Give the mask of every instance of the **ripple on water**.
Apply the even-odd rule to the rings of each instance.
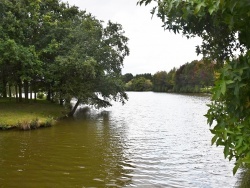
[[[131,187],[150,188],[154,187],[165,188],[201,188],[224,188],[233,187],[238,178],[232,175],[233,164],[225,160],[221,148],[210,146],[211,135],[204,115],[207,109],[206,103],[209,101],[208,97],[159,93],[136,93],[132,92],[128,95],[130,99],[125,106],[115,104],[104,112],[98,111],[86,111],[86,114],[80,113],[76,121],[69,120],[61,122],[56,126],[31,132],[0,132],[0,175],[0,184],[4,187],[92,187]]]

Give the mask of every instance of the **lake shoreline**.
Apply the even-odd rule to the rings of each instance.
[[[65,119],[67,112],[64,106],[60,106],[59,104],[50,102],[44,99],[40,100],[30,100],[29,103],[17,103],[13,97],[12,99],[6,98],[0,98],[0,131],[9,130],[34,130],[40,128],[44,128],[53,126],[58,121]],[[142,92],[162,93],[180,95],[190,95],[207,96],[211,95],[208,93],[186,93],[162,92],[146,91]],[[135,91],[126,91],[129,92],[137,92]],[[5,115],[4,120],[2,119]],[[15,121],[12,120],[14,117]]]
[[[44,100],[36,100],[38,101],[31,100],[27,103],[17,103],[14,99],[4,98],[0,98],[0,130],[14,130],[12,129],[21,130],[31,130],[41,128],[50,127],[54,125],[57,121],[65,117],[66,111],[65,107],[61,106],[58,104],[54,103]]]

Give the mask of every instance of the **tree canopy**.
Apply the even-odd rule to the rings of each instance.
[[[123,75],[123,80],[126,84],[126,90],[131,91],[147,91],[151,90],[157,92],[173,92],[190,93],[197,92],[195,93],[204,92],[208,92],[209,87],[213,86],[214,82],[214,73],[215,69],[214,64],[209,61],[195,60],[190,63],[186,63],[178,68],[174,68],[168,72],[164,71],[159,71],[152,75],[149,73],[142,74],[138,74],[134,76],[130,73]]]
[[[110,21],[106,24],[99,20],[89,13],[79,10],[76,6],[71,6],[67,3],[63,3],[58,0],[2,0],[0,4],[0,96],[7,97],[7,93],[11,98],[11,89],[7,92],[7,86],[15,88],[18,101],[22,102],[22,95],[23,89],[25,94],[25,101],[28,101],[28,93],[35,93],[35,98],[38,91],[47,93],[47,99],[53,101],[57,101],[69,103],[70,99],[74,98],[78,99],[76,105],[69,115],[73,114],[79,103],[83,103],[93,105],[97,107],[106,107],[111,105],[110,100],[117,100],[124,103],[127,98],[122,80],[121,70],[124,58],[129,54],[128,43],[128,39],[125,35],[121,25]]]
[[[233,171],[235,174],[239,166],[250,163],[250,139],[249,141],[250,131],[249,121],[250,113],[249,109],[250,81],[250,35],[249,31],[250,27],[250,0],[222,0],[218,1],[204,0],[139,0],[137,4],[144,5],[155,2],[156,4],[152,11],[153,15],[155,13],[162,19],[164,28],[176,33],[180,32],[187,37],[200,36],[203,40],[202,45],[197,47],[197,53],[202,53],[204,57],[215,61],[223,68],[218,72],[213,93],[212,101],[206,115],[208,122],[212,127],[211,131],[214,136],[211,142],[224,147],[224,152],[225,158],[235,159],[236,161]]]

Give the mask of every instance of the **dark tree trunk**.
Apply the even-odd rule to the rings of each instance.
[[[33,99],[32,92],[32,88],[33,90],[32,85],[33,85],[31,81],[30,84],[30,90],[29,88],[30,96],[31,101]]]
[[[73,117],[74,114],[76,110],[80,103],[80,99],[79,101],[78,99],[76,103],[70,112],[68,114],[69,117]]]
[[[50,84],[48,87],[47,100],[50,101],[51,101],[51,89]]]
[[[32,89],[34,93],[34,100],[36,103],[37,97],[37,87],[36,86],[37,82],[35,81],[33,81],[32,84]]]
[[[20,79],[19,82],[18,86],[19,92],[19,102],[22,102],[22,83]]]
[[[11,89],[11,85],[9,83],[9,95],[10,101],[12,96]]]
[[[29,88],[28,81],[24,81],[24,88],[25,98],[25,102],[28,102],[28,96]]]
[[[16,102],[18,102],[18,89],[16,84],[15,87],[15,92],[16,98]]]
[[[55,96],[53,91],[51,91],[51,101],[54,102],[58,102],[55,100]]]
[[[62,99],[61,98],[59,103],[62,107],[64,104],[64,100]]]
[[[4,98],[7,98],[7,91],[6,86],[7,88],[7,83],[5,78],[4,76],[2,82],[3,80],[3,92],[2,93]]]
[[[62,107],[64,103],[64,101],[62,97],[62,92],[59,93],[59,99],[60,97],[59,102],[59,103]]]

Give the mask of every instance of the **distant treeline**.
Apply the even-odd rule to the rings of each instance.
[[[214,82],[214,78],[215,64],[213,63],[202,60],[195,60],[190,63],[186,63],[178,68],[174,68],[168,72],[164,71],[160,71],[152,75],[150,73],[142,74],[138,74],[134,76],[130,73],[123,75],[123,80],[126,84],[126,91],[145,91],[168,92],[208,92],[210,86],[212,86]]]

